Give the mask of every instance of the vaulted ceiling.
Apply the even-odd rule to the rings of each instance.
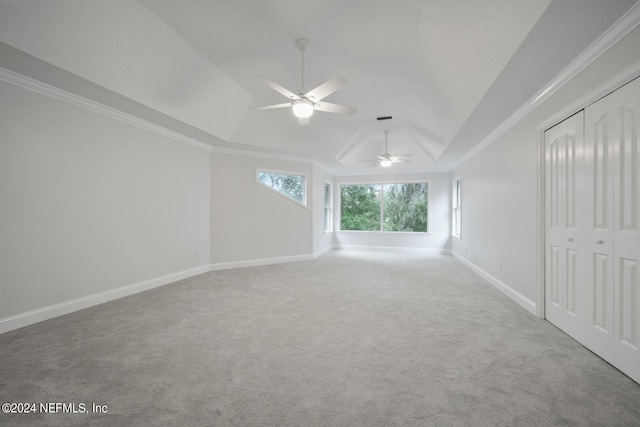
[[[0,5],[0,41],[234,145],[275,153],[290,153],[317,160],[337,174],[381,173],[373,155],[384,153],[384,129],[389,129],[389,153],[411,153],[412,163],[394,165],[394,172],[421,172],[450,169],[479,142],[537,92],[638,0],[383,0],[85,0],[1,0]],[[251,107],[288,101],[257,78],[262,75],[295,92],[301,88],[301,54],[294,42],[304,36],[311,44],[305,55],[305,85],[308,90],[340,74],[349,82],[325,100],[357,108],[353,116],[316,112],[308,125],[301,126],[289,109],[255,110]],[[378,121],[379,116],[392,116],[392,120]]]

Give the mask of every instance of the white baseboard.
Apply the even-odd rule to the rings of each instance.
[[[148,290],[209,271],[209,266],[205,265],[160,277],[144,281],[83,297],[38,309],[5,318],[0,319],[0,334],[73,312],[117,299]]]
[[[381,252],[411,253],[430,254],[446,254],[450,255],[452,251],[448,249],[428,248],[402,247],[373,246],[365,245],[342,245],[338,244],[340,245],[335,245],[335,249],[342,250],[376,251]]]
[[[223,270],[228,269],[251,267],[292,262],[311,260],[315,258],[314,254],[307,254],[303,255],[287,256],[281,257],[267,258],[247,260],[227,262],[209,264],[209,271]]]
[[[528,311],[533,315],[538,316],[536,303],[523,295],[506,284],[471,262],[456,252],[452,252],[453,256],[462,263],[503,293]]]
[[[318,251],[313,254],[312,258],[315,259],[335,249],[336,248],[332,245]]]
[[[451,250],[445,249],[394,247],[355,245],[333,245],[311,254],[217,263],[206,265],[106,291],[0,319],[0,334],[83,309],[124,297],[138,293],[210,271],[258,266],[301,261],[313,260],[333,250],[350,250],[432,254],[452,254]],[[457,254],[453,253],[455,257],[528,310],[535,314],[535,303],[517,292]]]
[[[334,249],[330,246],[313,254],[241,261],[211,264],[175,273],[160,277],[87,296],[0,319],[0,334],[31,325],[43,321],[117,299],[155,288],[161,286],[190,277],[211,271],[292,262],[314,259]]]

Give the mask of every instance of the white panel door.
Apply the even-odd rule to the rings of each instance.
[[[588,300],[591,318],[589,339],[585,344],[635,380],[640,382],[640,179],[638,171],[640,160],[640,78],[628,84],[585,109],[587,170],[591,169],[594,176],[589,180],[593,206],[588,212],[593,223],[592,239],[593,281],[587,281],[591,291]]]
[[[545,132],[545,316],[550,321],[636,381],[640,383],[640,171],[640,77]]]
[[[615,136],[617,144],[614,175],[614,183],[616,190],[614,197],[615,208],[614,225],[614,328],[616,332],[614,340],[615,365],[640,383],[640,217],[640,175],[638,171],[640,160],[640,79],[636,79],[603,100],[616,115],[618,121]]]
[[[587,262],[584,267],[585,273],[586,332],[583,343],[592,350],[609,362],[614,363],[613,351],[614,317],[613,306],[614,288],[613,235],[614,223],[614,181],[613,176],[615,149],[615,133],[616,121],[615,112],[611,111],[602,100],[585,109],[585,163],[587,208],[583,213],[589,226],[584,241]]]
[[[584,234],[584,219],[579,215],[583,209],[584,198],[579,195],[584,192],[581,186],[584,181],[584,141],[583,137],[584,113],[580,112],[545,132],[546,157],[545,220],[547,225],[545,240],[545,317],[564,331],[578,340],[582,340],[585,318],[583,296],[584,271],[580,267],[583,255],[580,251],[580,234]]]

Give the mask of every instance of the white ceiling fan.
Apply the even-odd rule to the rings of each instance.
[[[309,47],[309,41],[303,38],[296,41],[296,46],[301,50],[302,56],[302,88],[297,94],[287,89],[275,82],[265,77],[259,77],[270,87],[291,100],[290,102],[250,108],[258,110],[274,109],[291,107],[294,114],[298,118],[301,125],[307,124],[311,115],[315,110],[332,113],[345,114],[355,114],[356,108],[321,101],[326,97],[334,92],[348,82],[342,76],[338,76],[324,83],[309,91],[305,91],[304,86],[304,53]]]
[[[411,154],[404,154],[397,156],[392,156],[388,151],[388,138],[389,130],[384,130],[385,136],[385,153],[381,155],[375,155],[381,167],[388,167],[395,163],[411,163],[411,161],[405,158],[411,157]]]

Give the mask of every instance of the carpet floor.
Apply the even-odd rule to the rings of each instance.
[[[531,315],[450,256],[348,251],[333,251],[313,261],[211,272],[0,335],[0,403],[37,405],[31,413],[0,414],[0,425],[59,426],[549,426],[640,426],[640,386],[543,319]]]

